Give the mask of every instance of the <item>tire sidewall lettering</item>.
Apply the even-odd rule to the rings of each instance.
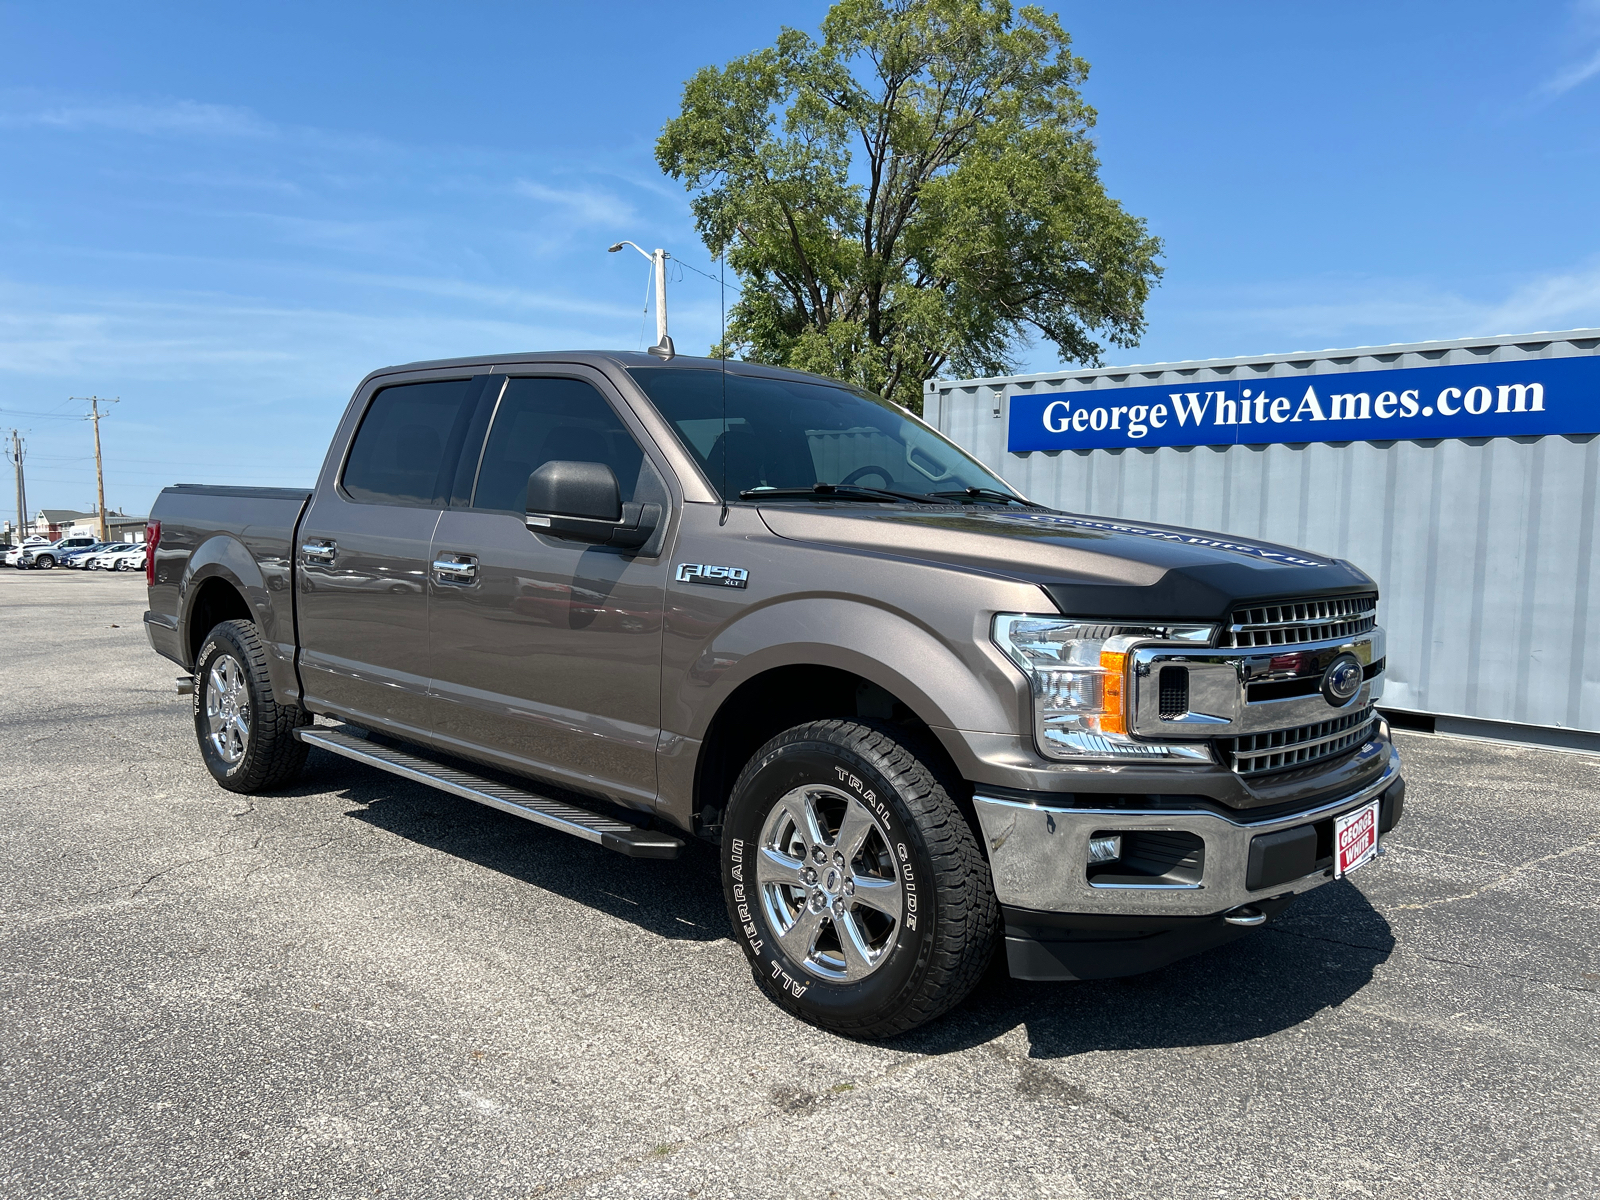
[[[238,763],[228,764],[216,752],[204,727],[204,696],[209,687],[209,668],[214,658],[223,653],[232,654],[239,663],[253,714],[256,708],[254,682],[248,666],[249,657],[242,648],[213,635],[207,639],[197,659],[195,687],[192,693],[192,711],[203,756],[214,775],[230,779],[244,772],[253,760],[254,733],[248,741]]]
[[[215,639],[209,639],[203,647],[197,660],[195,686],[191,694],[193,711],[197,721],[203,713],[204,693],[208,685],[208,666],[210,661],[220,649]]]
[[[917,931],[917,879],[913,856],[905,840],[897,838],[891,846],[895,855],[904,892],[905,914],[898,940],[903,940],[903,935]],[[835,766],[834,771],[837,783],[855,793],[864,805],[891,831],[904,823],[888,804],[878,795],[876,790],[865,785],[858,774],[843,766]]]
[[[722,862],[725,890],[733,924],[756,973],[790,1003],[804,999],[801,1009],[845,1016],[879,1007],[914,988],[931,953],[930,916],[920,894],[921,864],[927,858],[910,819],[897,811],[898,796],[877,771],[840,747],[805,741],[784,746],[764,758],[749,779],[746,790],[757,802],[735,806],[726,830]],[[760,831],[773,803],[787,791],[808,782],[850,791],[874,816],[886,838],[903,891],[903,915],[888,959],[867,978],[848,985],[816,977],[788,958],[768,926],[762,894],[752,868],[752,855],[759,852]]]

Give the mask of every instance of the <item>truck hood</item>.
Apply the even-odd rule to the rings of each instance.
[[[977,570],[1040,585],[1064,614],[1158,620],[1221,620],[1238,604],[1376,591],[1373,580],[1348,562],[1264,542],[1162,525],[1121,521],[1047,510],[1014,510],[960,506],[881,506],[833,503],[767,504],[758,507],[765,524],[778,537]]]

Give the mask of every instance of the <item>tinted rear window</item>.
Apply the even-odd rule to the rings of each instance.
[[[525,512],[529,474],[548,461],[564,460],[603,463],[614,471],[623,503],[634,499],[644,459],[640,447],[603,396],[585,381],[556,377],[511,378],[502,396],[486,444],[474,499],[474,507]]]
[[[471,380],[464,379],[400,385],[383,389],[373,399],[356,434],[344,472],[343,487],[351,498],[362,502],[413,505],[441,504],[454,470],[471,407],[467,403]]]

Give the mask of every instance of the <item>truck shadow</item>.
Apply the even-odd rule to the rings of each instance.
[[[1090,982],[1033,983],[1009,979],[1002,961],[996,961],[968,1002],[943,1021],[894,1040],[892,1046],[916,1053],[940,1054],[980,1045],[1020,1025],[1027,1029],[1030,1059],[1055,1059],[1095,1050],[1195,1048],[1243,1042],[1290,1029],[1352,998],[1372,980],[1376,968],[1388,958],[1396,945],[1388,922],[1350,881],[1339,881],[1306,894],[1263,929],[1248,931],[1236,941],[1144,975]]]
[[[1239,940],[1145,975],[1093,982],[1033,983],[1010,979],[1001,952],[969,1000],[941,1020],[885,1044],[910,1053],[938,1055],[980,1046],[1021,1025],[1027,1030],[1030,1058],[1055,1059],[1088,1051],[1204,1047],[1242,1042],[1290,1029],[1350,999],[1368,984],[1395,946],[1389,925],[1351,882],[1342,880],[1310,892],[1264,929],[1247,931]],[[458,857],[602,912],[664,938],[707,942],[729,937],[715,846],[691,839],[679,860],[634,860],[418,784],[413,784],[317,752],[313,792],[333,791],[356,806],[348,815],[422,846]],[[750,1003],[764,1003],[752,987]]]
[[[417,844],[463,859],[633,924],[665,938],[708,942],[727,937],[730,929],[722,898],[716,846],[691,838],[677,860],[634,859],[423,785],[402,780],[318,750],[312,752],[307,793],[333,792],[356,807],[347,815]],[[627,820],[642,821],[642,814],[630,814]]]

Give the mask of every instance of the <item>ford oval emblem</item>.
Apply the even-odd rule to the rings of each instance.
[[[1328,703],[1335,707],[1344,707],[1359,693],[1363,680],[1363,667],[1353,654],[1346,652],[1337,656],[1324,672],[1321,685],[1321,691]]]

